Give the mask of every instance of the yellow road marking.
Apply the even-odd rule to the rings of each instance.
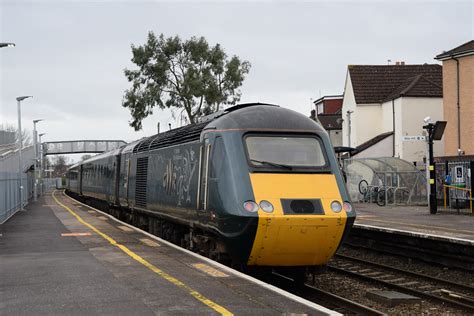
[[[64,237],[77,236],[91,236],[91,233],[87,233],[88,232],[84,233],[63,233],[60,235]]]
[[[143,238],[138,240],[142,241],[141,242],[151,247],[160,247],[160,244],[147,238]]]
[[[140,263],[166,280],[178,287],[185,290],[192,296],[201,302],[214,310],[222,315],[233,315],[232,313],[223,307],[215,303],[190,287],[179,280],[168,274],[135,253],[125,246],[116,242],[115,240],[92,225],[83,220],[79,215],[58,200],[55,195],[56,190],[53,190],[52,196],[56,203],[68,211],[72,215],[81,223],[108,241],[111,245],[116,246],[132,258]]]
[[[197,264],[192,264],[192,266],[201,271],[205,272],[205,273],[214,277],[229,277],[229,275],[222,272],[206,264],[202,263],[195,263]]]
[[[135,231],[131,228],[126,226],[120,225],[122,226],[118,226],[116,227],[125,232],[131,232]]]
[[[452,232],[462,232],[464,233],[473,234],[473,231],[469,231],[456,229],[451,229],[446,227],[436,226],[429,226],[417,224],[403,223],[405,222],[389,221],[373,219],[368,219],[365,221],[379,222],[391,224],[400,224],[402,225],[416,227],[431,230],[435,229],[439,229]],[[362,216],[358,216],[359,219]],[[393,230],[393,227],[389,227],[392,228]]]
[[[88,210],[88,213],[92,214],[96,214],[96,211],[90,210]]]

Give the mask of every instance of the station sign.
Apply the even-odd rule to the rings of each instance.
[[[402,141],[424,141],[426,140],[426,136],[418,135],[420,136],[402,136]]]

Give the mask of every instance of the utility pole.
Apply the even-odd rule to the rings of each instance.
[[[16,98],[17,102],[18,118],[18,128],[19,156],[19,171],[18,169],[19,177],[19,190],[20,206],[20,210],[23,210],[23,185],[22,176],[23,172],[22,149],[23,144],[21,124],[21,103],[24,99],[32,97],[33,96],[21,96]]]
[[[36,119],[38,120],[33,120],[34,125],[33,134],[34,157],[34,186],[33,184],[34,190],[34,199],[35,203],[37,200],[38,188],[37,190],[38,182],[38,178],[37,174],[38,168],[38,154],[37,137],[36,124],[41,121],[44,121],[41,119]]]

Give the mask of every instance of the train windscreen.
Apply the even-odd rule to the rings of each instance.
[[[250,135],[245,138],[245,142],[247,147],[248,157],[251,164],[256,167],[277,168],[281,169],[285,168],[289,169],[298,168],[322,168],[327,166],[327,160],[320,140],[314,137],[290,136],[258,136]]]

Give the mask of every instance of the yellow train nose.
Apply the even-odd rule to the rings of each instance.
[[[259,210],[259,224],[250,256],[247,265],[275,266],[273,265],[292,266],[324,265],[336,251],[342,237],[346,221],[346,212],[336,212],[332,210],[331,203],[335,201],[342,203],[336,180],[333,174],[250,174],[254,195],[257,202],[264,200],[270,202],[274,207],[274,211],[270,213]],[[306,214],[304,203],[292,203],[299,206],[289,206],[292,201],[306,201]]]

